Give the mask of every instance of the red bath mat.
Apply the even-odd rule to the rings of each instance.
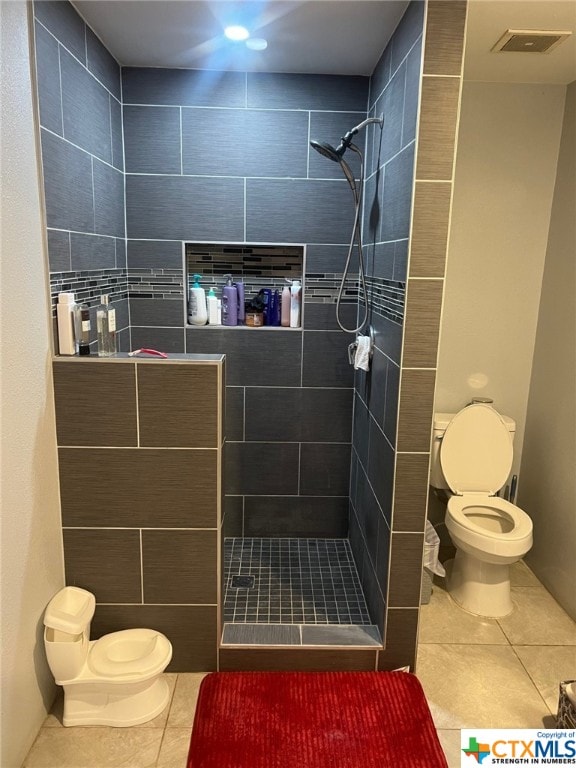
[[[420,683],[413,674],[398,672],[225,672],[208,674],[201,685],[188,758],[187,768],[448,768]]]

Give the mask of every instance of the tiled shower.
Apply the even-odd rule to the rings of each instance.
[[[424,95],[431,39],[455,27],[450,77],[458,90],[465,3],[433,2],[411,2],[371,78],[303,75],[120,68],[67,2],[36,3],[36,42],[50,269],[53,295],[68,286],[93,306],[106,284],[122,318],[121,348],[155,347],[170,352],[226,355],[226,431],[222,532],[231,547],[268,542],[271,550],[288,542],[301,560],[303,547],[345,542],[365,600],[358,622],[376,626],[385,645],[360,651],[320,648],[282,660],[270,649],[220,648],[219,668],[258,668],[277,664],[371,668],[414,662],[426,497],[429,438],[442,273],[411,273],[407,316],[403,326],[408,254],[418,243],[417,210],[410,230],[424,26],[427,17]],[[185,244],[233,244],[279,243],[304,246],[304,321],[301,329],[187,328],[185,320]],[[371,374],[354,376],[345,350],[351,339],[336,328],[334,302],[353,220],[350,190],[337,167],[307,148],[310,137],[336,144],[344,132],[366,117],[383,113],[384,131],[368,130],[364,219],[364,238],[370,300],[370,319],[377,335]],[[147,605],[110,596],[100,631],[109,631],[135,619]],[[434,194],[434,223],[442,228],[452,177],[441,169],[443,199]],[[453,100],[441,101],[448,113],[435,117],[436,105],[422,102],[423,116],[431,124],[457,121]],[[419,341],[412,343],[414,322],[424,311],[426,359],[417,359]],[[154,604],[170,610],[171,598],[160,590]],[[344,315],[353,323],[358,306],[347,303]],[[95,527],[84,534],[87,554]],[[200,596],[198,605],[211,606],[212,597]],[[440,230],[436,249],[443,258],[442,235]],[[417,166],[426,145],[421,138]],[[204,654],[201,668],[213,668]],[[198,664],[186,656],[185,668]]]

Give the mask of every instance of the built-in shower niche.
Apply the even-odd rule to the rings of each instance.
[[[244,286],[245,303],[255,298],[262,289],[271,289],[272,293],[277,290],[280,298],[284,287],[288,285],[287,280],[299,280],[302,284],[301,306],[303,314],[304,302],[304,289],[305,245],[249,244],[203,243],[185,243],[185,255],[187,296],[194,283],[194,275],[201,275],[200,284],[207,294],[212,287],[218,299],[222,299],[222,290],[227,282],[227,275],[231,275],[234,282],[242,282]],[[281,326],[265,325],[266,330],[294,330]],[[248,328],[243,322],[235,326],[225,327]],[[301,313],[299,328],[303,323],[303,317]],[[195,327],[188,323],[188,327]]]

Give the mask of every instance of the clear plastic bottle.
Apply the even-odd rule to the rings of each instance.
[[[109,304],[109,295],[101,295],[101,305],[98,306],[96,315],[97,321],[97,334],[98,356],[111,356],[115,354],[117,350],[115,309],[111,308]]]

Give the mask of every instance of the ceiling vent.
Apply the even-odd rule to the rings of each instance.
[[[507,30],[496,43],[491,50],[497,52],[549,53],[573,33],[570,31],[552,31],[530,30]]]

